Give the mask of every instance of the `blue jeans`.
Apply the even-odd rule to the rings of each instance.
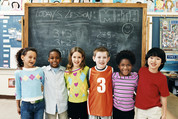
[[[38,103],[32,104],[29,102],[22,101],[21,108],[21,119],[43,119],[44,110],[45,106],[45,104],[44,100]]]

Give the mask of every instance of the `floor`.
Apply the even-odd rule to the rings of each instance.
[[[16,104],[15,100],[11,99],[0,99],[0,110],[1,114],[0,115],[0,119],[20,119],[20,117],[17,113],[16,108]]]
[[[20,119],[20,117],[17,113],[16,108],[16,104],[15,100],[11,99],[0,99],[0,119]],[[178,97],[177,97],[172,94],[168,97],[168,106],[167,119],[178,119]]]

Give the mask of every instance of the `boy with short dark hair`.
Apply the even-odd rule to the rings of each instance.
[[[167,83],[167,79],[160,71],[164,66],[165,61],[166,63],[166,57],[165,53],[162,49],[158,48],[153,48],[149,50],[145,57],[146,61],[145,67],[140,68],[139,73],[138,71],[139,77],[138,86],[137,90],[135,107],[136,106],[137,107],[136,110],[136,119],[166,119],[167,103],[167,96],[169,96],[169,92]]]
[[[57,49],[53,49],[49,51],[48,58],[49,65],[47,66],[42,67],[45,74],[44,92],[45,102],[45,118],[48,119],[57,119],[57,115],[60,119],[68,119],[67,107],[68,109],[67,102],[68,97],[67,93],[67,89],[64,77],[64,73],[66,68],[60,65],[61,57],[61,52]]]

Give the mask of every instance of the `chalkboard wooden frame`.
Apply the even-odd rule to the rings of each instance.
[[[24,38],[22,46],[24,47],[28,47],[29,43],[29,21],[29,8],[36,7],[67,7],[112,7],[129,8],[141,8],[142,10],[142,43],[141,50],[142,48],[141,55],[141,65],[142,67],[145,63],[146,46],[146,30],[147,14],[147,4],[133,3],[26,3],[25,6],[25,24],[24,28],[25,32],[24,33]]]

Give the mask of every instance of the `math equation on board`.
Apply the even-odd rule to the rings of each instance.
[[[142,12],[141,8],[125,8],[105,7],[101,8],[97,7],[45,7],[47,8],[39,7],[29,9],[29,39],[33,39],[29,43],[31,46],[42,47],[46,50],[53,48],[58,48],[61,52],[63,57],[67,60],[68,53],[72,47],[78,46],[82,48],[86,51],[86,57],[92,57],[92,52],[95,48],[100,46],[104,46],[108,48],[111,54],[111,61],[114,60],[116,54],[120,51],[125,49],[129,49],[136,52],[140,48],[141,49],[142,23]],[[141,55],[141,53],[137,55]]]

